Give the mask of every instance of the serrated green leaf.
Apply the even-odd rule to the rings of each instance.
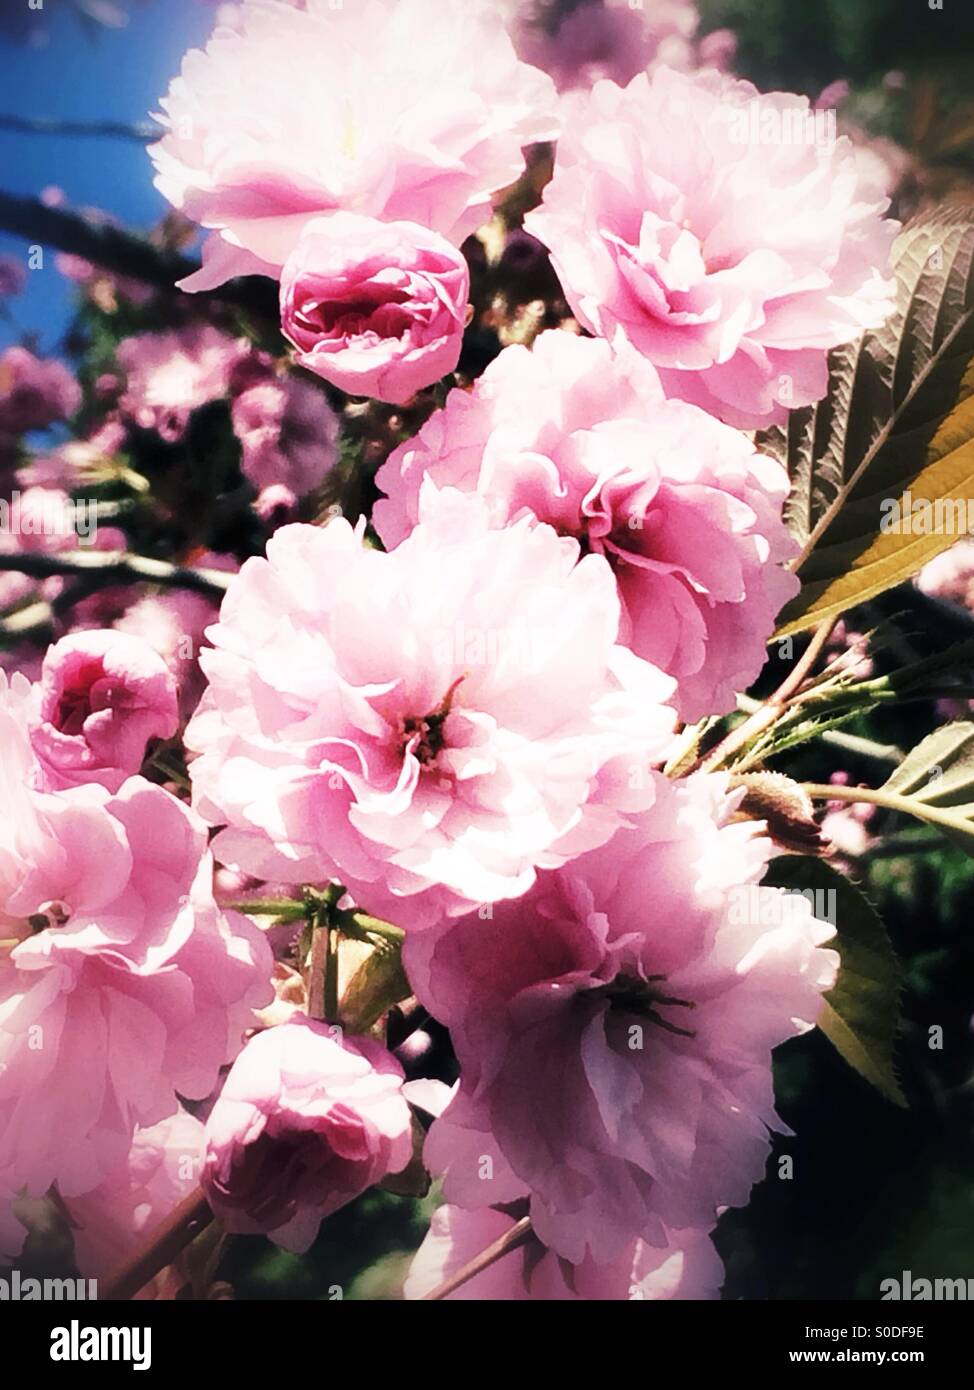
[[[885,789],[929,805],[955,808],[974,815],[974,722],[958,721],[943,726],[932,733],[910,752],[884,785]]]
[[[792,412],[786,426],[759,436],[760,447],[784,461],[793,482],[785,517],[803,548],[794,566],[802,579],[802,591],[783,612],[778,637],[803,630],[904,581],[958,537],[947,527],[928,535],[879,530],[893,516],[887,505],[910,493],[914,501],[967,503],[974,495],[974,209],[950,206],[935,210],[905,229],[896,243],[897,305],[886,324],[830,354],[829,392],[819,404]]]
[[[774,860],[767,880],[774,885],[796,891],[832,894],[825,900],[834,904],[836,936],[829,944],[840,954],[841,965],[837,983],[826,998],[817,1025],[849,1064],[898,1107],[907,1105],[896,1075],[894,1055],[899,1019],[900,971],[883,923],[864,894],[844,876],[820,860],[788,856]]]
[[[942,815],[937,822],[945,835],[968,855],[974,857],[974,722],[960,721],[943,726],[927,737],[905,758],[880,790],[907,799],[919,817],[924,819],[923,808],[933,808]],[[949,813],[950,821],[943,819],[943,812]]]

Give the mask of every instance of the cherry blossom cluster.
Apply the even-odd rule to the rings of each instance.
[[[882,321],[891,308],[887,200],[844,140],[764,143],[741,137],[809,111],[805,98],[760,91],[729,75],[730,36],[698,44],[689,4],[582,4],[554,30],[514,7],[464,0],[247,0],[221,17],[205,49],[190,52],[160,107],[164,134],[151,151],[161,192],[208,235],[192,292],[250,274],[277,280],[289,369],[219,327],[195,324],[129,338],[107,383],[109,452],[141,433],[175,446],[206,402],[224,401],[269,540],[247,559],[203,557],[232,572],[221,608],[197,594],[141,597],[59,639],[32,676],[0,677],[0,1256],[19,1253],[24,1199],[55,1191],[75,1224],[78,1266],[100,1276],[199,1182],[223,1228],[307,1251],[329,1214],[421,1156],[444,1196],[404,1287],[407,1298],[427,1296],[513,1231],[510,1250],[456,1288],[456,1298],[716,1298],[723,1272],[710,1236],[723,1209],[748,1203],[777,1131],[771,1052],[815,1024],[839,962],[807,900],[762,883],[777,848],[723,773],[676,774],[685,726],[726,713],[760,673],[779,610],[798,590],[783,510],[789,479],[748,433],[825,394],[827,351]],[[363,919],[397,943],[412,996],[448,1032],[460,1079],[421,1074],[375,1023],[358,1035],[319,992],[320,955],[272,957],[272,935],[223,901],[213,882],[334,910],[310,935]],[[458,377],[479,231],[524,176],[527,147],[554,144],[553,174],[524,221],[564,293],[565,321],[503,348],[480,375]],[[338,465],[341,428],[371,401],[403,408],[435,386],[425,418],[383,451],[371,505],[355,520],[290,520]],[[0,436],[72,414],[71,381],[20,355],[0,404]],[[189,789],[151,775],[151,754],[168,744],[187,756]],[[176,638],[206,633],[188,671]],[[42,484],[75,465],[62,445]]]

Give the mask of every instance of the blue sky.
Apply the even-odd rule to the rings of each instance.
[[[198,0],[133,0],[129,25],[123,30],[101,30],[91,39],[62,0],[46,0],[35,21],[48,40],[42,48],[0,41],[0,112],[23,116],[85,120],[144,121],[178,70],[184,51],[205,41],[214,17],[214,8]],[[143,146],[123,140],[16,134],[0,130],[0,189],[31,196],[52,185],[62,188],[70,204],[101,207],[134,228],[149,228],[167,207],[152,185],[151,166]],[[50,350],[59,342],[70,316],[72,288],[55,270],[52,257],[46,257],[45,268],[30,273],[25,291],[9,304],[19,327],[39,332],[42,349]],[[0,232],[0,252],[24,257],[25,244]],[[0,345],[19,335],[0,321]],[[27,4],[27,0],[0,0],[4,4]]]

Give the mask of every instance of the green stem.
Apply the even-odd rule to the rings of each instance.
[[[250,915],[273,917],[290,921],[298,921],[306,916],[306,907],[304,902],[288,899],[254,899],[230,902],[223,905],[228,909]]]
[[[352,934],[356,934],[349,930],[349,923],[353,923],[360,932],[373,936],[377,936],[393,944],[399,945],[406,939],[404,930],[392,924],[359,912],[353,912],[348,914],[343,914],[343,929]]]
[[[802,783],[803,789],[813,800],[857,802],[863,802],[875,805],[910,816],[943,829],[957,833],[969,833],[973,827],[949,809],[929,805],[914,798],[906,797],[882,788],[876,789],[839,785]]]

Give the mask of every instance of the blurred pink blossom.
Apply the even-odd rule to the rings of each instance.
[[[194,325],[171,331],[148,333],[122,341],[117,353],[117,360],[126,377],[126,388],[118,406],[121,413],[143,429],[156,431],[166,442],[175,442],[183,437],[192,411],[209,402],[221,399],[229,394],[234,373],[252,354],[246,339],[233,339],[211,325]]]
[[[86,1278],[106,1279],[123,1259],[198,1186],[202,1162],[204,1125],[182,1108],[151,1127],[137,1129],[127,1155],[95,1189],[70,1201],[69,1212],[73,1230],[75,1255],[79,1271]],[[165,1270],[135,1297],[174,1296],[177,1290]]]
[[[12,345],[0,353],[0,435],[17,436],[26,432],[47,427],[74,414],[81,402],[80,388],[69,370],[54,359],[40,360],[26,349]]]
[[[308,382],[292,377],[267,379],[245,389],[235,398],[232,409],[233,428],[242,446],[242,471],[258,491],[282,486],[299,498],[323,484],[337,459],[339,421],[321,391]]]
[[[447,1296],[447,1300],[541,1300],[546,1301],[701,1300],[718,1298],[723,1278],[723,1266],[708,1235],[699,1231],[667,1232],[665,1242],[658,1247],[636,1239],[612,1264],[599,1266],[590,1257],[566,1270],[565,1263],[535,1240],[505,1256]],[[513,1228],[514,1216],[494,1208],[472,1211],[444,1204],[434,1213],[429,1231],[413,1261],[404,1288],[405,1299],[422,1299]]]
[[[548,14],[534,19],[530,4],[524,4],[511,29],[520,57],[550,74],[560,92],[589,86],[605,77],[623,85],[658,61],[672,67],[687,68],[693,65],[693,38],[699,19],[693,0],[647,0],[637,6],[626,0],[585,0],[556,20]]]

